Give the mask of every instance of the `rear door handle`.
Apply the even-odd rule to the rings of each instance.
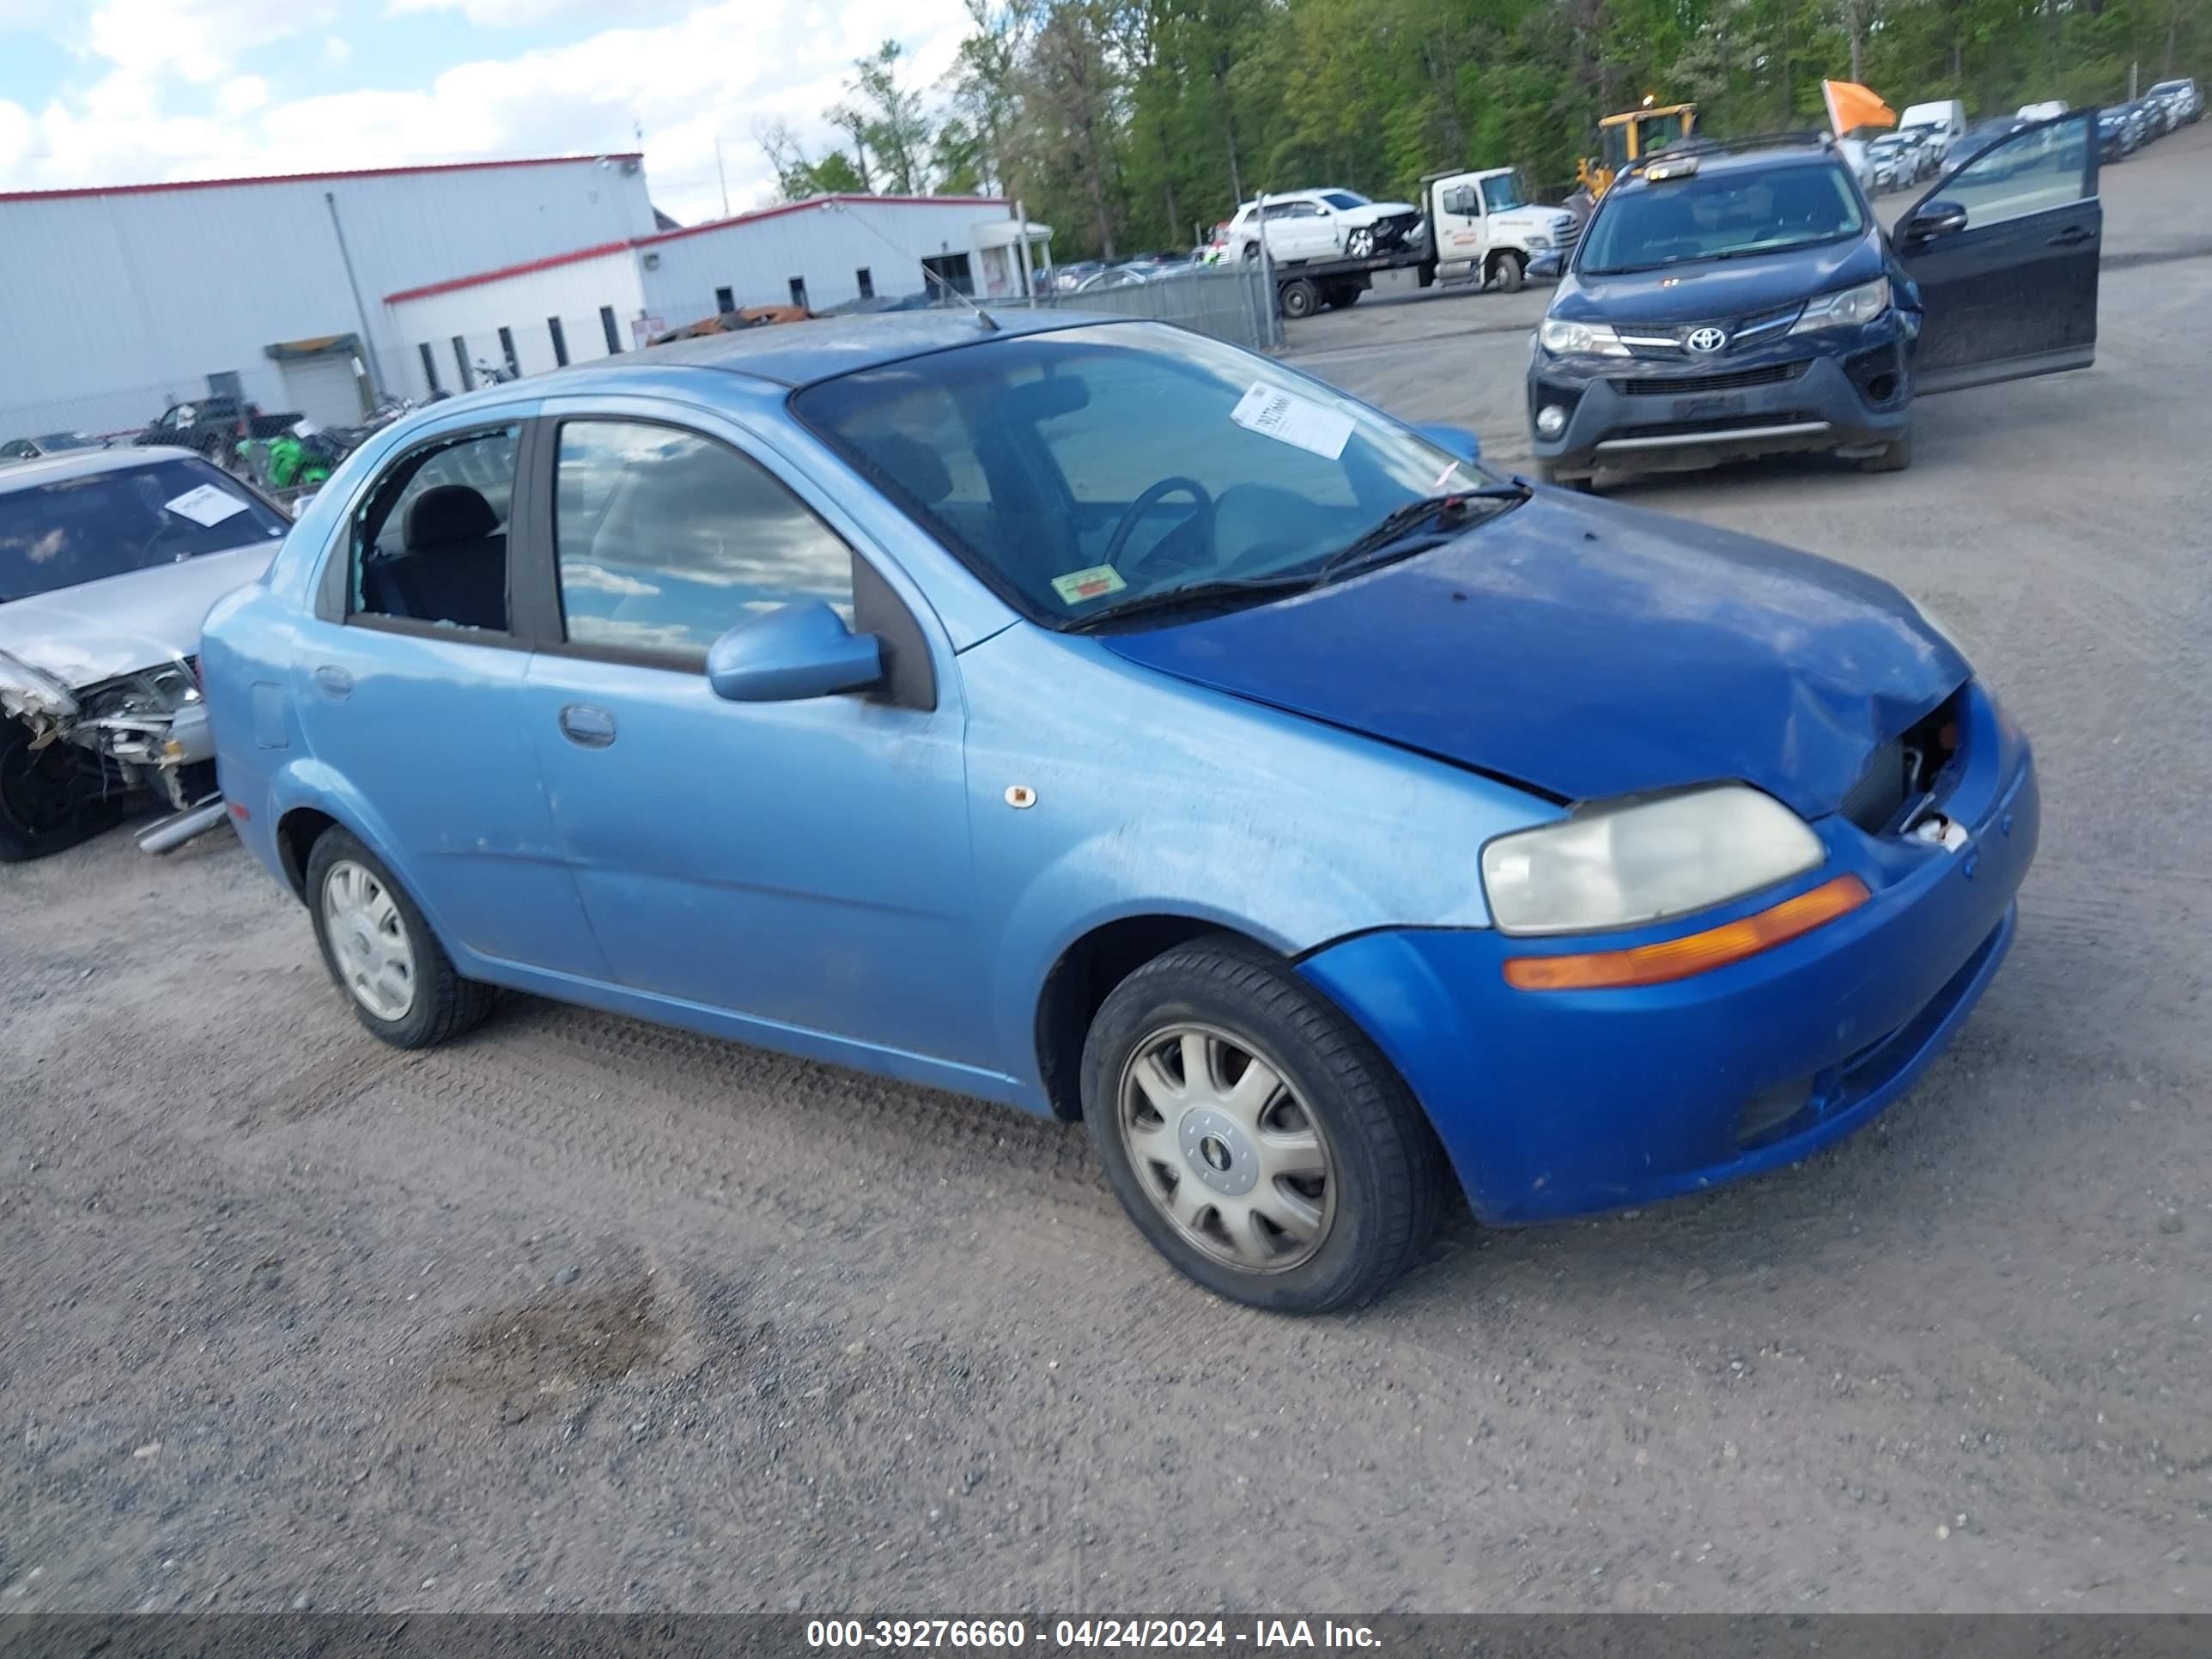
[[[321,690],[333,697],[342,699],[349,696],[354,686],[353,678],[348,671],[337,665],[325,665],[316,667],[313,672],[314,680]]]
[[[2083,227],[2073,225],[2049,239],[2048,246],[2062,247],[2080,246],[2095,240],[2095,233]]]
[[[611,713],[591,705],[572,704],[562,707],[558,720],[563,734],[572,742],[586,748],[605,748],[615,740],[616,723]]]

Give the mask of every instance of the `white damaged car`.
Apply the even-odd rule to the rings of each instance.
[[[1273,261],[1288,264],[1333,258],[1366,258],[1410,246],[1426,232],[1419,208],[1406,203],[1377,203],[1347,189],[1328,188],[1285,192],[1243,205],[1229,226],[1226,240],[1231,258],[1258,258],[1263,212],[1267,252]]]
[[[196,677],[200,626],[214,601],[261,575],[291,521],[249,487],[192,453],[171,448],[78,451],[0,466],[0,862],[20,861],[63,849],[107,828],[149,795],[172,808],[172,816],[142,833],[141,844],[155,851],[221,821],[206,712]]]

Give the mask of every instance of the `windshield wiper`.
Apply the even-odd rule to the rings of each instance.
[[[1184,608],[1208,602],[1238,599],[1259,594],[1300,590],[1314,586],[1319,579],[1310,573],[1241,578],[1207,579],[1133,597],[1071,622],[1066,631],[1084,632],[1103,623],[1157,611]]]
[[[1526,485],[1510,483],[1487,486],[1421,498],[1395,509],[1365,532],[1329,555],[1314,574],[1315,581],[1326,581],[1362,565],[1368,556],[1395,546],[1426,526],[1442,529],[1447,521],[1465,518],[1472,503],[1479,501],[1521,502],[1533,493]]]

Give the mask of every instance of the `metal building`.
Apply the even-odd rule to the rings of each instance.
[[[410,393],[463,390],[477,382],[478,365],[523,374],[635,349],[656,333],[725,312],[794,304],[821,311],[855,299],[889,300],[945,286],[983,298],[1021,293],[1023,227],[1003,198],[900,198],[845,195],[782,205],[696,226],[638,234],[385,292],[388,337],[407,346]],[[1031,272],[1048,270],[1050,228],[1031,222],[1025,226]]]
[[[420,392],[422,374],[414,337],[395,336],[384,295],[446,277],[650,236],[657,223],[636,154],[313,173],[283,177],[0,194],[0,440],[64,428],[106,433],[137,429],[173,402],[234,391],[271,410],[297,409],[327,424],[357,419],[374,389]]]

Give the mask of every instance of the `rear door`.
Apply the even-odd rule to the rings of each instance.
[[[1915,370],[1916,390],[1923,393],[2087,367],[2094,361],[2101,224],[2094,108],[2026,128],[1972,158],[1940,180],[1899,222],[1893,238],[1898,261],[1919,288],[1924,316]],[[1941,213],[1953,221],[1948,229],[1931,223]]]

